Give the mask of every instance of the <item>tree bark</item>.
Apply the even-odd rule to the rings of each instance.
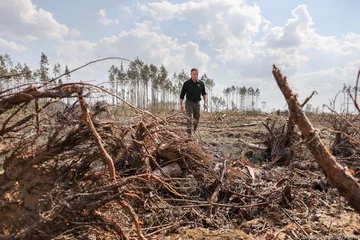
[[[89,109],[87,103],[86,103],[81,90],[78,94],[80,106],[82,111],[85,122],[93,136],[94,140],[100,151],[101,155],[108,167],[109,173],[112,180],[116,180],[116,176],[114,164],[113,160],[106,150],[102,143],[102,140],[100,136],[96,130],[90,116]]]
[[[301,133],[306,145],[311,152],[326,176],[330,184],[337,188],[339,192],[358,213],[360,213],[360,185],[357,181],[347,170],[342,167],[321,140],[316,130],[304,114],[295,94],[292,91],[287,82],[286,77],[283,77],[279,69],[274,64],[272,72],[278,85],[284,96],[288,104],[290,112],[294,115],[295,121]]]

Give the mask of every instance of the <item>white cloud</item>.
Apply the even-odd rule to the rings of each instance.
[[[51,13],[40,8],[39,9],[34,5],[32,4],[31,0],[6,0],[1,2],[0,7],[0,31],[2,35],[6,35],[11,36],[17,39],[21,39],[32,40],[44,37],[52,39],[58,39],[65,35],[69,33],[67,26],[59,23],[54,19]]]
[[[271,24],[271,21],[264,18],[263,17],[262,23],[263,21],[263,28],[262,28],[264,32],[267,32]]]
[[[207,40],[218,48],[225,48],[235,44],[245,46],[250,44],[252,38],[259,30],[262,20],[260,9],[257,5],[251,6],[247,5],[244,1],[240,0],[200,0],[198,1],[191,1],[179,4],[173,4],[166,1],[151,3],[147,5],[138,5],[139,9],[145,14],[149,14],[159,21],[168,20],[174,18],[184,21],[188,21],[194,24],[197,30],[198,36],[203,39]]]
[[[21,52],[26,51],[27,49],[24,45],[18,44],[12,41],[8,41],[4,39],[0,38],[0,52],[6,52],[7,50],[11,50]]]
[[[171,74],[175,72],[180,72],[182,68],[187,71],[194,67],[200,68],[202,72],[206,72],[206,66],[210,59],[208,55],[199,50],[199,45],[193,42],[189,42],[184,44],[180,44],[177,39],[158,33],[151,31],[152,25],[148,22],[143,23],[136,23],[137,28],[127,31],[121,31],[119,34],[103,38],[98,42],[94,43],[86,41],[64,40],[59,44],[55,46],[58,52],[58,62],[66,62],[75,67],[85,63],[79,61],[84,59],[91,60],[112,56],[122,57],[133,60],[137,57],[146,63],[153,64],[159,66],[163,64]],[[102,79],[107,78],[107,69],[104,69]],[[135,48],[128,46],[136,46]]]
[[[290,48],[315,49],[324,51],[328,51],[332,49],[337,49],[338,44],[334,36],[322,36],[316,33],[313,20],[308,11],[306,5],[300,5],[291,12],[294,17],[288,20],[284,27],[277,27],[271,28],[263,39],[263,42],[265,42],[268,48],[283,49]]]
[[[151,14],[156,20],[160,21],[164,20],[168,20],[174,17],[175,13],[179,10],[180,4],[172,4],[166,1],[161,1],[163,2],[158,2],[150,3],[147,5],[139,4],[138,2],[137,6],[142,12]]]
[[[310,103],[316,106],[322,106],[323,103],[329,105],[329,99],[332,99],[342,88],[344,84],[348,86],[355,86],[356,82],[355,82],[358,72],[360,68],[360,60],[346,63],[343,67],[329,68],[324,70],[304,73],[292,76],[289,81],[302,95],[299,97],[304,100],[314,89],[319,93],[313,99]],[[342,99],[338,98],[337,108],[340,106]]]
[[[115,23],[116,24],[120,23],[118,19],[113,20],[106,17],[106,11],[105,9],[101,9],[95,14],[99,17],[99,21],[102,22],[100,23],[106,26],[110,25]]]
[[[72,38],[77,38],[81,36],[81,32],[77,29],[71,29],[70,34]]]
[[[350,32],[341,39],[332,36],[323,36],[317,33],[314,27],[314,23],[306,5],[300,5],[291,11],[293,17],[289,19],[284,26],[275,26],[270,28],[271,22],[263,17],[257,4],[251,6],[240,0],[200,0],[198,1],[191,1],[179,4],[173,4],[167,1],[156,2],[142,5],[138,3],[138,7],[144,14],[148,14],[158,21],[163,21],[173,19],[190,22],[195,27],[200,38],[209,42],[211,47],[217,51],[217,59],[225,65],[241,73],[245,77],[261,77],[268,76],[271,65],[275,63],[284,70],[294,73],[306,65],[311,58],[308,52],[314,50],[320,53],[335,53],[353,55],[360,55],[360,36]],[[264,37],[254,42],[254,38],[261,30],[265,33]]]
[[[284,27],[275,27],[270,29],[262,41],[269,48],[281,49],[292,48],[297,48],[301,50],[306,50],[311,49],[323,52],[330,53],[330,52],[342,54],[356,55],[360,53],[360,35],[356,35],[355,33],[349,33],[341,39],[338,39],[334,36],[324,36],[317,34],[315,28],[313,27],[315,24],[312,19],[306,5],[300,5],[292,11],[293,18],[288,20]]]
[[[128,14],[131,15],[132,13],[132,12],[130,8],[131,7],[124,7],[120,8],[123,9],[121,10]]]

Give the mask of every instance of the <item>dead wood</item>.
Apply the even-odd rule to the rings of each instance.
[[[274,64],[273,71],[273,75],[289,106],[289,111],[294,116],[296,124],[301,132],[306,145],[309,149],[327,177],[334,186],[338,189],[340,193],[359,214],[360,212],[360,185],[355,178],[351,175],[337,162],[335,157],[331,154],[320,138],[318,134],[302,111],[301,107],[295,95],[292,91],[287,82],[286,77],[283,77],[279,69]]]
[[[294,159],[294,155],[296,150],[296,145],[300,139],[298,135],[295,130],[295,124],[294,117],[290,112],[290,114],[286,121],[281,121],[278,119],[267,118],[267,120],[263,124],[268,132],[268,135],[264,141],[263,144],[270,150],[268,158],[269,158],[271,162],[269,166],[275,165],[287,165],[291,163]]]
[[[301,108],[303,108],[311,99],[315,94],[318,94],[317,91],[313,91],[311,95],[305,99],[305,101],[301,104]]]
[[[152,174],[162,176],[173,178],[181,177],[182,173],[182,171],[178,163],[174,162],[152,172]]]
[[[2,134],[0,138],[0,152],[4,170],[0,177],[0,238],[37,239],[165,239],[167,234],[174,234],[188,228],[235,229],[240,228],[257,239],[273,239],[273,236],[299,238],[313,237],[320,239],[334,229],[319,229],[311,219],[319,218],[318,212],[334,214],[334,206],[346,213],[352,213],[339,198],[338,193],[330,188],[321,174],[316,173],[318,168],[312,162],[302,161],[289,167],[277,167],[264,169],[262,165],[251,164],[245,153],[240,157],[220,158],[209,145],[199,139],[186,137],[186,118],[178,112],[164,117],[137,108],[127,103],[120,107],[99,103],[89,107],[89,99],[95,91],[119,98],[104,88],[84,83],[72,83],[41,90],[42,86],[35,86],[24,91],[0,97],[1,106],[0,123]],[[274,142],[274,158],[287,155],[280,151],[288,131],[286,123],[268,121],[269,138]],[[70,97],[76,103],[69,107],[55,101]],[[106,170],[112,168],[107,165],[111,159],[114,163],[113,176],[123,176],[114,180]],[[225,125],[234,121],[231,116],[224,115]],[[299,141],[296,136],[289,146]],[[110,157],[104,162],[104,153]],[[222,119],[215,119],[215,126]]]
[[[74,93],[78,92],[79,90],[76,86],[65,88],[63,88],[45,91],[39,91],[37,87],[32,86],[23,91],[12,95],[6,98],[1,99],[0,102],[0,114],[4,113],[15,106],[17,106],[20,104],[24,103],[29,102],[34,99],[47,98],[62,98],[69,97]]]
[[[113,160],[109,154],[107,152],[102,143],[102,140],[100,136],[97,132],[90,117],[89,110],[86,102],[85,101],[81,90],[79,93],[79,100],[84,119],[91,132],[93,137],[96,144],[99,148],[101,155],[106,163],[108,167],[110,175],[110,176],[114,181],[116,176],[115,173],[115,169]]]
[[[226,171],[227,171],[226,166],[227,159],[225,158],[223,162],[222,169],[220,173],[220,177],[216,182],[215,190],[214,191],[211,196],[209,200],[210,203],[213,203],[216,199],[219,193],[221,186],[223,182]],[[211,218],[212,214],[213,208],[214,207],[210,206],[207,213],[207,217],[210,218]]]

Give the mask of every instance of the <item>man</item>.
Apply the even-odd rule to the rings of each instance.
[[[201,96],[203,96],[204,102],[204,109],[207,109],[207,94],[205,90],[205,86],[204,82],[198,79],[198,75],[199,71],[195,68],[191,68],[191,78],[183,83],[181,92],[180,97],[180,107],[181,111],[184,111],[183,101],[186,94],[185,108],[187,116],[195,119],[194,124],[193,128],[195,132],[197,129],[200,117],[200,106]],[[192,125],[190,120],[189,124],[189,128],[187,131],[190,136],[192,133]]]

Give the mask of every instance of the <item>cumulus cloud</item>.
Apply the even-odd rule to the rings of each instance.
[[[360,55],[360,36],[354,33],[349,33],[340,39],[333,36],[324,36],[316,33],[315,24],[308,10],[306,5],[300,5],[291,11],[292,17],[282,26],[270,27],[271,22],[262,16],[261,10],[257,4],[249,5],[243,0],[227,0],[223,1],[217,0],[200,0],[175,4],[165,1],[137,5],[141,12],[150,15],[157,21],[164,21],[172,19],[191,22],[197,31],[198,37],[209,42],[211,47],[217,52],[216,58],[225,65],[233,69],[240,69],[241,74],[245,77],[265,77],[270,73],[266,70],[274,63],[291,74],[304,67],[310,60],[309,52],[315,50],[319,53],[332,53],[352,55]],[[265,35],[259,40],[254,41],[255,36],[259,34],[261,29]]]
[[[37,39],[43,37],[53,39],[58,39],[65,35],[69,33],[67,26],[59,23],[54,19],[51,13],[41,8],[38,9],[35,5],[32,4],[31,0],[12,0],[10,1],[2,1],[0,5],[0,31],[3,35],[7,35],[13,37],[17,39],[23,39],[32,40]]]
[[[330,68],[322,70],[298,74],[291,77],[290,84],[297,88],[298,92],[302,93],[301,99],[305,99],[314,89],[319,93],[316,95],[311,103],[314,105],[322,106],[322,104],[326,104],[330,106],[329,103],[329,99],[333,99],[336,94],[343,88],[344,84],[347,86],[355,86],[355,80],[359,70],[360,66],[360,60],[346,63],[341,67]],[[340,106],[342,99],[338,97],[337,107],[337,111]]]
[[[335,37],[331,36],[322,36],[316,33],[314,26],[314,23],[310,14],[307,9],[307,5],[300,5],[291,12],[294,17],[288,20],[284,27],[279,27],[279,26],[272,28],[268,31],[266,36],[262,40],[266,45],[269,48],[281,49],[288,48],[315,49],[319,50],[326,51],[336,50],[339,45]]]
[[[27,49],[24,45],[18,44],[12,41],[8,41],[4,39],[0,38],[0,52],[7,52],[7,50],[11,50],[21,52],[26,51]]]
[[[173,4],[166,1],[150,3],[146,5],[144,4],[138,4],[139,9],[145,14],[149,14],[159,21],[169,20],[175,18],[184,21],[189,21],[196,27],[198,36],[203,39],[208,41],[213,44],[218,48],[223,48],[228,47],[235,42],[243,46],[248,45],[255,34],[259,32],[259,28],[262,23],[262,18],[260,8],[256,4],[252,6],[248,5],[242,0],[226,0],[222,1],[218,0],[200,0],[198,1],[191,1],[179,4]]]
[[[253,37],[259,33],[262,27],[263,32],[268,29],[270,25],[270,21],[266,20],[261,14],[261,10],[257,4],[249,5],[244,1],[240,0],[199,0],[176,4],[165,1],[146,4],[138,4],[138,8],[145,14],[151,15],[156,21],[163,21],[171,19],[175,19],[189,22],[195,27],[198,37],[203,40],[208,41],[217,54],[216,58],[221,62],[230,67],[237,69],[246,68],[250,71],[242,71],[244,73],[259,75],[260,71],[252,71],[254,61],[266,62],[265,58],[261,57],[265,52],[255,52],[252,46],[253,42]],[[276,59],[276,54],[271,50],[270,56]]]
[[[341,38],[337,38],[334,36],[324,36],[317,33],[314,27],[315,23],[314,23],[306,5],[300,5],[292,11],[293,18],[289,19],[286,24],[282,27],[277,26],[270,29],[260,43],[264,47],[274,49],[288,49],[295,48],[303,51],[306,50],[316,50],[325,53],[333,53],[355,55],[360,53],[360,35],[356,35],[355,33],[349,33]]]
[[[152,25],[148,22],[144,23],[136,23],[137,28],[127,31],[121,31],[119,34],[103,38],[99,41],[94,43],[86,41],[64,40],[56,46],[58,53],[59,62],[71,62],[73,66],[84,64],[77,61],[77,59],[95,59],[112,56],[117,56],[126,58],[132,60],[137,57],[146,63],[151,63],[159,66],[162,64],[166,67],[169,73],[178,72],[182,69],[188,70],[194,67],[198,67],[205,73],[206,67],[210,59],[208,55],[200,50],[198,44],[191,42],[180,44],[177,39],[152,31]],[[107,74],[107,70],[103,71]]]
[[[97,15],[99,20],[101,23],[102,24],[106,26],[113,24],[118,24],[119,22],[119,20],[117,19],[113,20],[106,17],[106,11],[105,9],[101,9],[95,14]]]

